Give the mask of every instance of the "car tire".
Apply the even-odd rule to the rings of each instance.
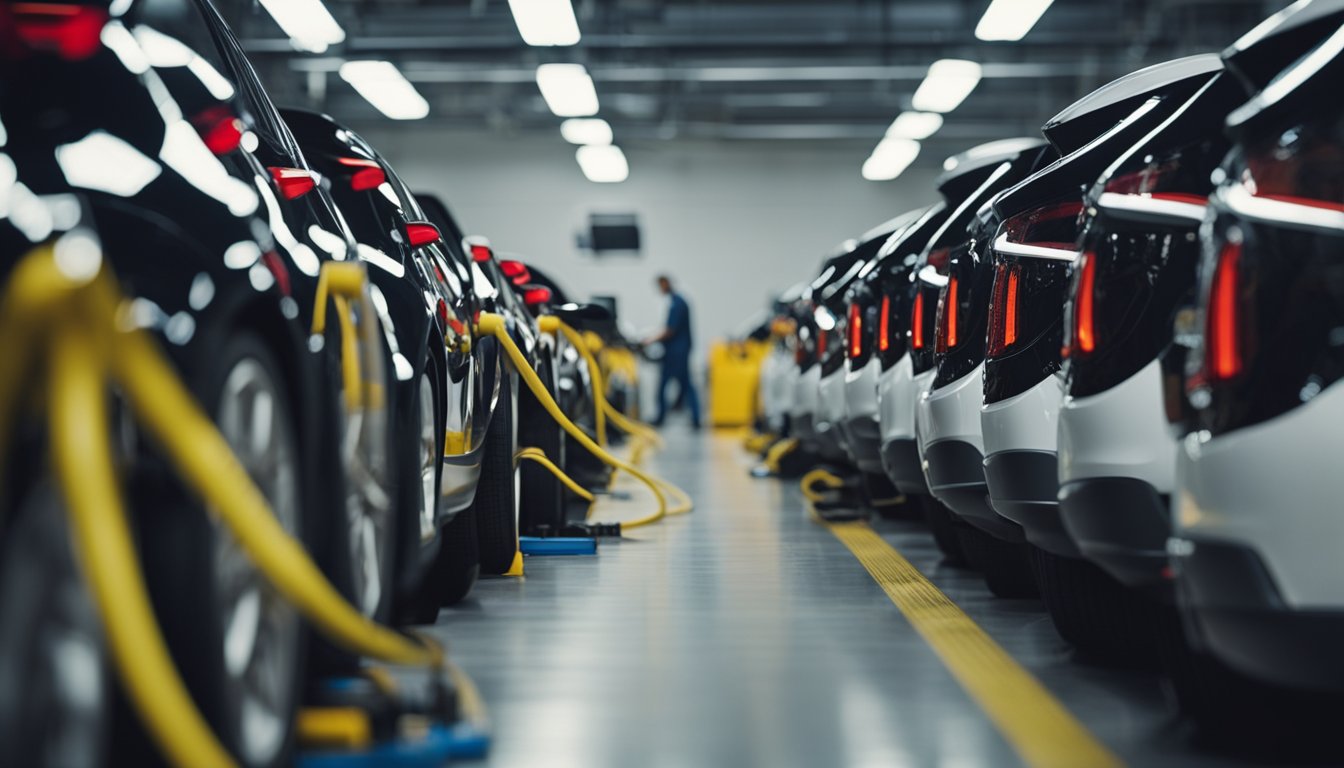
[[[109,690],[112,686],[99,617],[72,550],[67,512],[45,468],[34,467],[40,478],[35,484],[20,480],[26,488],[0,534],[0,744],[5,744],[5,764],[20,766],[80,765],[95,768],[112,764],[109,746],[111,711]],[[11,481],[21,476],[9,473]]]
[[[519,499],[520,523],[523,531],[540,535],[557,533],[565,526],[566,506],[565,489],[560,480],[543,466],[533,461],[522,461],[519,466]],[[518,448],[535,447],[541,449],[552,462],[563,469],[566,462],[565,433],[529,388],[522,387],[518,399]],[[548,363],[539,367],[538,374],[554,398],[556,392],[554,366]]]
[[[478,537],[481,574],[504,575],[512,566],[518,550],[518,476],[515,458],[518,442],[516,423],[518,400],[514,392],[513,376],[505,369],[501,378],[500,396],[489,425],[483,450],[482,469],[473,505]]]
[[[1062,557],[1030,545],[1031,562],[1043,600],[1058,634],[1080,652],[1106,662],[1152,666],[1157,662],[1157,605],[1150,599],[1124,586],[1095,564],[1083,559]]]
[[[930,495],[920,494],[906,497],[915,500],[938,548],[942,553],[946,564],[959,567],[971,567],[958,532],[958,527],[968,527],[965,523],[955,519],[950,511],[939,501]]]
[[[433,623],[443,602],[438,576],[432,572],[443,544],[442,533],[438,530],[439,496],[444,436],[437,374],[433,359],[427,355],[423,371],[413,386],[407,388],[408,396],[397,407],[395,437],[398,442],[398,563],[413,570],[400,586],[395,617],[398,623],[424,624]],[[435,551],[430,565],[421,574],[413,571],[427,559],[430,550]]]
[[[307,632],[296,610],[272,589],[227,532],[163,466],[150,459],[147,471],[138,473],[128,495],[133,501],[135,533],[152,605],[176,667],[203,716],[240,765],[250,768],[275,768],[293,763],[294,719],[307,666]],[[290,534],[309,544],[305,492],[315,486],[306,482],[297,424],[277,358],[254,332],[233,332],[206,360],[195,387],[202,404],[266,498],[280,523]],[[114,712],[114,753],[122,765],[160,765],[163,760],[121,694]]]
[[[956,529],[960,544],[968,562],[981,573],[990,592],[999,598],[1028,598],[1037,596],[1039,592],[1030,565],[1027,544],[1004,541],[971,525],[962,523]]]

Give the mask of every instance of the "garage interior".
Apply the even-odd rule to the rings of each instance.
[[[1335,729],[1344,710],[1342,486],[1329,458],[1344,448],[1344,103],[1344,0],[0,0],[0,598],[0,764],[36,768],[360,766],[1204,766],[1344,764]]]

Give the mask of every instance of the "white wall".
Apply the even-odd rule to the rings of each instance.
[[[692,306],[698,354],[703,355],[710,340],[732,330],[781,290],[815,275],[821,256],[835,244],[901,212],[934,200],[933,172],[914,172],[886,184],[863,181],[858,169],[871,147],[866,143],[672,141],[623,145],[631,166],[630,179],[620,184],[587,183],[575,162],[573,148],[555,136],[504,136],[446,133],[399,125],[395,132],[361,131],[384,154],[413,188],[440,192],[468,233],[487,235],[499,251],[515,251],[545,270],[579,299],[593,293],[617,295],[622,316],[643,334],[660,327],[665,305],[652,282],[659,272],[669,272]],[[637,212],[643,234],[643,256],[594,258],[577,250],[574,238],[590,212]]]

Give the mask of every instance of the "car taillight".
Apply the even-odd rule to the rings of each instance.
[[[890,328],[891,325],[890,320],[890,296],[883,295],[881,302],[878,329],[878,345],[879,351],[884,352],[888,351],[891,345]]]
[[[1238,289],[1241,247],[1240,243],[1229,242],[1221,250],[1215,268],[1207,309],[1205,348],[1206,352],[1206,370],[1210,380],[1228,380],[1241,373],[1243,361],[1241,351],[1239,333]]]
[[[493,260],[493,252],[490,246],[479,244],[471,244],[470,249],[473,260],[478,263],[485,263]]]
[[[270,167],[268,169],[278,189],[283,197],[291,200],[303,196],[315,188],[317,180],[315,174],[308,170],[282,167]]]
[[[925,345],[923,316],[924,312],[924,299],[922,289],[917,287],[913,307],[911,322],[911,347],[916,350],[923,349]]]
[[[796,338],[795,343],[794,352],[795,364],[801,368],[806,363],[806,348],[801,338]]]
[[[1074,308],[1074,344],[1078,353],[1089,354],[1095,351],[1097,343],[1094,315],[1095,288],[1097,257],[1095,253],[1084,253],[1081,257],[1080,274]]]
[[[552,300],[552,292],[549,287],[539,286],[534,286],[523,289],[522,296],[525,304],[529,306],[535,306],[548,303]]]
[[[816,352],[815,357],[818,362],[822,361],[825,356],[827,347],[827,334],[823,331],[818,331],[816,342]]]
[[[862,356],[863,350],[862,310],[858,303],[850,304],[848,320],[849,352],[850,359],[856,359]]]
[[[515,284],[520,286],[532,282],[530,271],[526,265],[519,261],[513,260],[501,260],[499,263],[503,274]]]
[[[386,175],[379,163],[371,159],[361,158],[338,158],[338,163],[350,170],[349,184],[354,191],[365,191],[375,189],[383,184],[386,180]]]
[[[190,120],[208,149],[217,156],[227,155],[240,147],[245,128],[243,122],[226,106],[219,105],[203,110]]]
[[[1021,269],[1019,265],[1001,262],[996,264],[988,327],[988,339],[987,352],[991,357],[1001,354],[1017,341],[1019,298],[1019,285]]]
[[[425,222],[407,222],[406,231],[408,242],[413,247],[425,246],[442,240],[441,232],[435,225]]]
[[[958,345],[958,296],[959,282],[957,276],[951,276],[941,294],[940,304],[938,308],[938,324],[935,346],[935,353],[944,353]]]
[[[77,61],[90,58],[100,49],[102,32],[110,17],[106,8],[70,3],[51,3],[20,2],[6,3],[0,14],[6,9],[12,17],[13,31],[19,42],[31,50],[52,52],[69,61]]]

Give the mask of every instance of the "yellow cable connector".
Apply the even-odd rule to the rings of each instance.
[[[825,495],[815,489],[818,484],[823,485],[833,490],[843,488],[844,480],[838,476],[824,469],[818,468],[810,471],[803,476],[800,481],[800,489],[806,499],[814,503],[823,500]]]
[[[780,463],[784,457],[798,448],[799,442],[796,438],[786,438],[770,446],[763,461],[764,464],[771,473],[776,474],[780,473]]]

